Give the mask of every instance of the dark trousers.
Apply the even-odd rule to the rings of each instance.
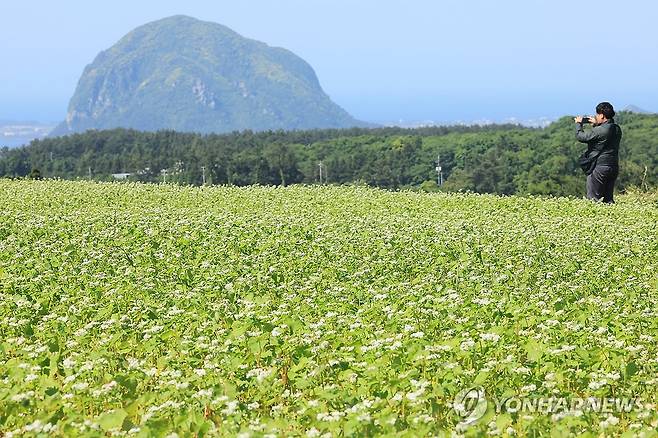
[[[614,203],[613,194],[615,181],[616,181],[619,171],[618,166],[597,165],[591,174],[587,176],[587,198],[599,201],[601,200],[606,203]]]

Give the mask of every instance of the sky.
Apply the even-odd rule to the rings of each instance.
[[[291,50],[312,65],[327,95],[358,119],[377,123],[434,121],[439,122],[522,119],[592,113],[597,102],[608,100],[619,109],[631,104],[658,112],[658,35],[655,31],[658,3],[646,0],[574,2],[563,0],[467,0],[233,0],[157,0],[99,2],[72,0],[1,0],[0,11],[0,120],[58,122],[65,118],[69,100],[84,69],[100,51],[110,47],[135,27],[168,16],[182,14],[225,25],[247,37]]]

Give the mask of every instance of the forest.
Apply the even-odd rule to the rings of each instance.
[[[43,178],[114,180],[113,174],[127,173],[130,181],[220,185],[360,184],[389,189],[408,189],[430,191],[468,191],[480,193],[582,196],[585,178],[577,163],[577,158],[587,147],[575,140],[572,117],[563,117],[545,128],[529,128],[515,125],[459,126],[407,129],[391,127],[295,131],[238,132],[220,135],[207,135],[169,131],[147,132],[123,129],[96,131],[34,141],[22,148],[0,148],[0,176],[15,178],[26,177]],[[620,151],[620,176],[617,181],[617,189],[623,191],[632,186],[642,189],[652,189],[658,185],[658,116],[623,112],[616,119],[624,133]],[[443,184],[439,187],[436,170],[438,156],[442,167]]]

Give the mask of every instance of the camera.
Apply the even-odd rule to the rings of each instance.
[[[590,116],[585,115],[583,116],[582,117],[582,123],[584,124],[588,124],[592,123],[591,119],[593,118]]]

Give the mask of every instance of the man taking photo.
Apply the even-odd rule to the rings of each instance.
[[[596,107],[596,114],[595,118],[587,117],[575,117],[576,127],[576,138],[579,142],[588,144],[588,148],[581,158],[581,165],[587,176],[587,182],[586,186],[588,199],[599,200],[608,203],[614,203],[613,195],[614,185],[619,173],[619,164],[618,155],[622,132],[620,127],[614,121],[615,112],[612,105],[608,102],[601,102]],[[583,127],[583,123],[592,123],[593,129],[585,131]]]

